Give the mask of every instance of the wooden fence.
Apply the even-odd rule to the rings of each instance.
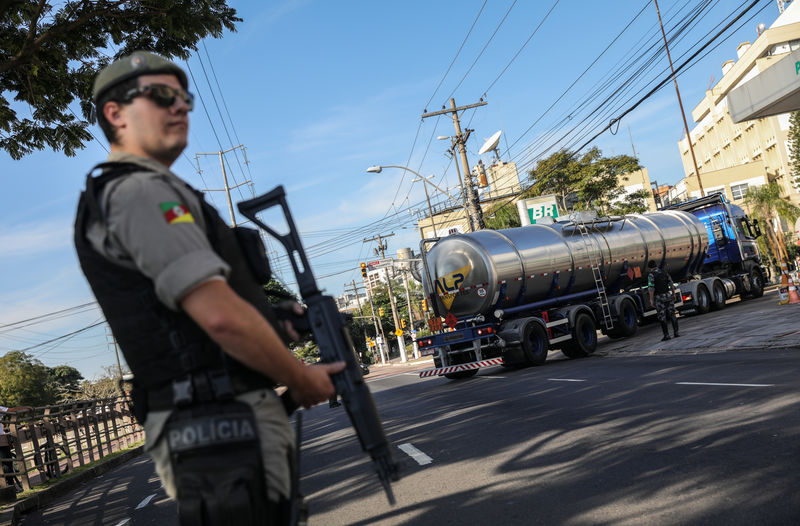
[[[131,415],[125,397],[97,399],[29,409],[1,415],[5,434],[0,436],[0,452],[5,446],[10,447],[12,457],[0,459],[3,473],[0,477],[0,488],[10,486],[14,476],[24,489],[29,489],[103,457],[114,451],[118,451],[144,439],[144,430]]]

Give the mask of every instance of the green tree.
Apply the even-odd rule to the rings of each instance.
[[[745,202],[750,209],[751,215],[759,220],[762,225],[762,230],[766,235],[773,254],[777,255],[780,261],[788,262],[788,257],[786,245],[783,235],[773,229],[773,219],[783,219],[793,224],[800,213],[800,208],[783,195],[783,188],[776,182],[772,182],[765,185],[748,188],[745,197]]]
[[[68,365],[59,365],[49,369],[50,379],[59,396],[60,400],[72,398],[79,392],[80,383],[84,378],[78,370]]]
[[[610,215],[619,215],[643,213],[647,212],[649,208],[647,204],[647,198],[652,194],[646,190],[640,190],[625,195],[611,203],[609,211]]]
[[[789,128],[787,136],[788,140],[788,154],[789,154],[791,177],[796,185],[800,185],[800,111],[796,111],[791,113],[789,121]]]
[[[618,210],[636,209],[636,197],[627,196],[618,179],[624,174],[641,169],[637,159],[627,155],[604,157],[600,149],[593,147],[581,156],[562,150],[538,162],[535,168],[529,172],[529,179],[532,183],[529,193],[535,196],[549,194],[555,194],[559,209],[565,211],[570,210],[569,201],[575,200],[574,209],[595,210],[601,215],[609,215]]]
[[[282,283],[273,278],[264,286],[268,301],[273,304],[277,304],[289,300],[299,301],[296,295],[285,287],[284,287]]]
[[[501,229],[519,227],[521,224],[517,210],[516,204],[513,202],[497,205],[488,211],[485,220],[485,225],[487,229]]]
[[[119,369],[115,366],[103,366],[102,373],[96,376],[91,380],[85,380],[80,383],[79,389],[76,398],[83,399],[109,398],[118,396],[122,394],[119,385]]]
[[[161,0],[155,3],[136,0],[68,0],[64,2],[45,0],[0,0],[0,110],[0,148],[17,160],[35,150],[50,148],[72,156],[92,138],[87,129],[90,115],[92,82],[96,72],[115,58],[106,55],[104,50],[115,49],[117,58],[138,49],[151,50],[169,57],[188,58],[198,41],[208,36],[219,38],[225,29],[235,32],[235,23],[242,21],[224,0]],[[77,99],[84,119],[77,116],[69,106]]]
[[[8,407],[19,406],[40,406],[54,404],[57,399],[55,384],[51,381],[50,370],[38,360],[23,352],[17,351],[10,351],[0,358],[0,403]]]
[[[574,155],[566,150],[561,150],[548,157],[537,162],[536,167],[529,172],[528,179],[532,183],[527,193],[533,196],[555,194],[558,208],[564,211],[568,209],[567,198],[576,191],[580,180],[580,163],[573,159]]]
[[[625,199],[625,192],[619,181],[620,176],[641,169],[637,159],[627,155],[622,155],[611,157],[603,157],[601,151],[597,148],[592,148],[578,160],[580,180],[577,186],[577,208],[596,211],[601,215],[607,215],[611,214],[616,202]]]

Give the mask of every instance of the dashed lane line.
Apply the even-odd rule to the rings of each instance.
[[[714,386],[722,386],[745,387],[771,387],[775,384],[756,384],[734,383],[722,383],[700,382],[676,382],[676,385],[691,385]]]
[[[579,379],[559,378],[549,378],[548,381],[552,381],[571,382],[584,382],[587,380],[585,379]]]
[[[157,495],[155,494],[151,494],[140,502],[138,506],[134,509],[138,510],[143,508],[149,504],[152,499]]]
[[[433,459],[409,443],[405,443],[398,446],[399,448],[413,459],[420,465],[424,465],[432,463]]]
[[[129,522],[130,522],[130,518],[127,518],[120,521],[120,522],[115,525],[116,526],[123,526]]]

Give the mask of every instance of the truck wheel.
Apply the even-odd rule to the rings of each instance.
[[[718,282],[713,285],[713,297],[711,302],[711,306],[712,310],[719,310],[723,308],[726,303],[725,292],[723,286]]]
[[[750,276],[751,290],[749,296],[752,298],[758,298],[763,296],[764,288],[764,280],[762,275],[760,271],[756,268],[752,268],[750,271]]]
[[[636,310],[632,302],[628,300],[624,300],[620,302],[618,314],[614,322],[614,328],[608,331],[608,337],[615,338],[630,337],[636,333],[638,329],[638,323]]]
[[[697,314],[705,314],[709,312],[710,306],[710,300],[709,293],[707,289],[704,285],[699,285],[697,289],[696,294],[694,299],[695,305],[695,310]]]
[[[570,358],[575,358],[586,357],[595,351],[597,344],[596,324],[592,316],[585,312],[581,312],[576,315],[574,325],[572,331],[572,339],[566,342],[562,348],[562,353]]]
[[[473,370],[462,371],[451,373],[444,374],[445,377],[449,379],[465,379],[474,376],[478,373],[478,369],[471,369]]]
[[[539,323],[535,321],[529,321],[524,327],[521,341],[521,345],[527,362],[532,365],[541,365],[545,363],[548,352],[548,338],[545,328]]]

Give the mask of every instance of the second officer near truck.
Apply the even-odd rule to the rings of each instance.
[[[674,337],[680,337],[674,302],[674,295],[677,291],[673,282],[668,273],[658,267],[654,260],[649,260],[648,265],[649,270],[648,277],[648,288],[650,304],[655,306],[657,313],[657,318],[661,326],[663,333],[662,341],[666,341],[670,339],[667,321],[671,322]]]

